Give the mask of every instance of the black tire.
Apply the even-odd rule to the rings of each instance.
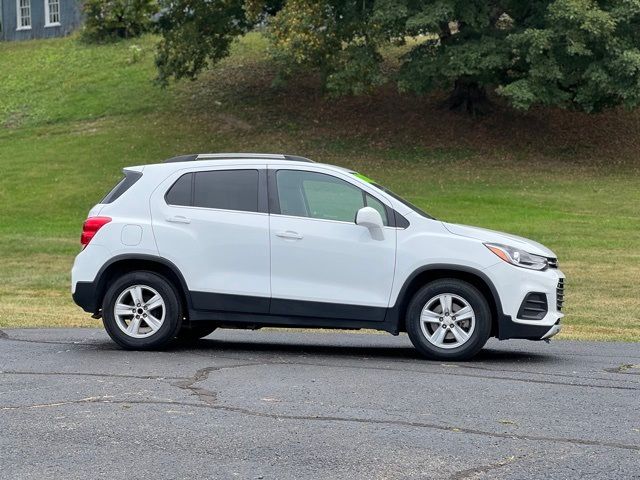
[[[174,285],[165,278],[153,272],[147,271],[135,271],[124,275],[114,281],[106,293],[103,300],[103,323],[108,334],[117,344],[126,349],[133,350],[151,350],[163,348],[175,337],[182,324],[183,314],[179,294]],[[134,338],[126,334],[118,325],[114,311],[115,303],[122,292],[134,285],[143,285],[153,288],[161,297],[164,302],[165,314],[164,320],[158,330],[150,336],[143,338]]]
[[[213,325],[190,325],[192,326],[183,325],[177,335],[177,339],[182,342],[186,343],[191,342],[198,340],[207,336],[216,330],[217,326]]]
[[[420,289],[413,297],[408,307],[405,320],[407,333],[416,349],[427,358],[435,360],[454,361],[468,360],[480,351],[490,337],[492,320],[489,306],[485,297],[479,290],[469,283],[456,279],[442,279],[431,282]],[[460,346],[448,349],[439,347],[427,340],[422,330],[420,319],[423,308],[430,300],[439,295],[447,293],[457,295],[466,301],[473,310],[475,317],[475,327],[468,340]],[[454,339],[450,334],[449,338]]]

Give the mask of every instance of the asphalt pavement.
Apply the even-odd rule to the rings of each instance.
[[[127,352],[117,348],[102,329],[0,330],[0,479],[81,479],[90,478],[137,479],[215,478],[226,479],[461,479],[492,478],[613,479],[640,478],[640,344],[626,343],[491,341],[474,361],[463,363],[430,362],[419,358],[406,336],[344,333],[221,330],[189,346],[176,346],[164,352]]]

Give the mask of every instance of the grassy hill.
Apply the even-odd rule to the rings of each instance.
[[[271,88],[274,73],[266,60],[265,41],[256,33],[235,44],[232,56],[196,82],[184,82],[163,91],[153,85],[153,37],[99,46],[86,46],[73,38],[0,44],[0,314],[0,327],[29,326],[89,326],[97,324],[72,303],[69,292],[69,269],[79,246],[79,229],[89,208],[115,183],[123,166],[154,162],[179,153],[207,151],[251,151],[296,153],[319,160],[351,167],[389,186],[438,218],[511,232],[538,240],[555,250],[568,277],[565,338],[640,340],[640,172],[640,113],[616,112],[595,116],[552,110],[517,113],[498,107],[493,115],[476,120],[438,109],[438,96],[426,99],[399,95],[389,86],[368,97],[331,99],[319,95],[314,78],[299,78],[287,87]],[[388,70],[393,71],[396,51],[388,51]]]

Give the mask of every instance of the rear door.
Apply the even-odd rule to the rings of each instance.
[[[269,308],[270,288],[269,224],[266,193],[266,173],[264,165],[244,165],[240,167],[221,167],[195,171],[186,169],[171,176],[154,193],[151,200],[153,228],[160,255],[175,264],[183,275],[191,294],[194,308],[204,310],[267,313]]]
[[[372,321],[383,321],[389,302],[394,274],[396,247],[396,229],[388,225],[388,209],[379,197],[349,182],[349,174],[342,175],[324,170],[320,167],[289,165],[270,165],[269,170],[270,224],[271,236],[271,288],[272,292],[271,313],[275,314]],[[382,238],[374,238],[367,228],[355,224],[356,212],[365,205],[373,207],[380,212],[385,223]]]

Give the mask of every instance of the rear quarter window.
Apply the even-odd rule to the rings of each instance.
[[[142,177],[142,173],[134,171],[125,171],[124,174],[125,176],[116,185],[100,202],[102,204],[108,204],[113,202],[123,194]]]

